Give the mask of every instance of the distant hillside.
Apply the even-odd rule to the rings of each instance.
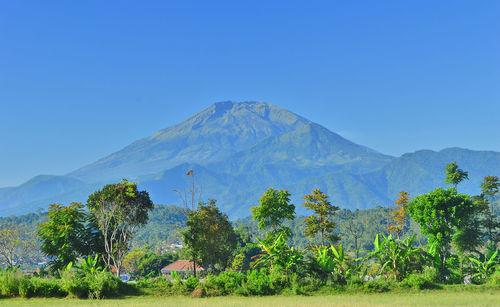
[[[19,186],[0,189],[0,216],[7,216],[13,214],[22,214],[34,211],[39,208],[47,208],[49,203],[65,201],[58,196],[67,193],[73,196],[77,191],[81,191],[87,185],[83,182],[74,178],[63,176],[40,175],[33,178],[27,182]]]
[[[393,160],[380,170],[376,172],[364,176],[369,184],[375,188],[382,194],[389,195],[395,195],[402,190],[408,190],[414,196],[424,193],[439,186],[444,186],[444,179],[445,177],[444,168],[446,164],[451,162],[456,161],[461,169],[468,171],[470,180],[466,180],[458,186],[459,192],[467,193],[472,195],[479,194],[480,190],[480,185],[484,176],[491,175],[495,175],[500,176],[500,152],[486,151],[476,151],[458,148],[449,148],[437,152],[429,150],[424,150],[413,153],[406,154]]]
[[[500,153],[489,151],[475,151],[457,148],[450,148],[438,152],[426,150],[406,154],[395,158],[354,143],[318,124],[312,122],[283,108],[260,102],[224,102],[214,104],[178,124],[137,141],[117,152],[64,176],[38,176],[20,186],[0,189],[0,216],[32,212],[39,208],[46,209],[51,202],[68,203],[75,201],[85,202],[88,195],[108,183],[116,182],[123,178],[138,182],[140,187],[148,191],[155,203],[182,205],[182,201],[174,190],[181,191],[190,187],[192,176],[186,176],[187,171],[194,169],[195,184],[201,188],[200,200],[217,199],[220,207],[233,219],[248,216],[251,206],[257,205],[259,197],[270,187],[289,190],[300,214],[308,213],[300,206],[303,196],[318,187],[328,194],[333,202],[343,208],[356,209],[373,208],[378,205],[385,206],[394,202],[399,191],[408,190],[412,197],[443,185],[445,164],[456,161],[462,169],[469,171],[470,179],[459,186],[459,191],[471,194],[479,193],[479,184],[485,175],[500,175]]]

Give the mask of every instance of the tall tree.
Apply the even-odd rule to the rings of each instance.
[[[394,231],[397,235],[398,240],[401,234],[404,230],[407,223],[407,206],[410,199],[408,191],[402,191],[398,193],[399,197],[394,203],[399,208],[392,212],[393,220],[395,224],[388,227],[388,229],[390,232]]]
[[[463,170],[459,168],[456,162],[451,162],[446,165],[445,169],[445,173],[446,175],[444,183],[446,184],[450,184],[454,185],[455,189],[457,189],[457,185],[462,181],[466,179],[468,180],[468,172]]]
[[[446,273],[446,262],[450,255],[450,246],[453,241],[458,250],[463,252],[472,249],[481,244],[479,226],[477,222],[479,212],[477,206],[468,195],[458,194],[455,188],[446,189],[438,188],[428,193],[420,195],[416,197],[409,203],[407,208],[410,217],[418,223],[422,233],[427,235],[429,243],[433,246],[434,253],[439,260],[439,268],[444,277]]]
[[[21,261],[27,258],[33,251],[36,247],[36,240],[34,234],[27,229],[14,224],[15,225],[10,225],[0,228],[0,257],[7,266],[11,268],[13,267]]]
[[[291,229],[288,227],[283,224],[287,220],[293,220],[295,216],[295,205],[289,203],[291,194],[286,190],[276,190],[270,187],[259,200],[259,205],[251,208],[252,218],[257,221],[258,227],[261,230],[269,228],[272,230],[267,235],[273,237],[280,233],[284,233],[288,238],[291,234]]]
[[[485,176],[481,185],[481,191],[482,193],[480,197],[484,199],[488,208],[486,211],[485,218],[483,222],[484,228],[486,229],[487,239],[494,243],[495,247],[500,241],[500,222],[493,209],[493,204],[499,192],[500,182],[499,177],[495,176]]]
[[[367,221],[362,219],[356,214],[360,212],[357,208],[355,212],[349,212],[350,217],[347,220],[344,227],[345,231],[344,232],[345,236],[343,238],[345,241],[345,237],[349,236],[353,238],[353,243],[352,247],[353,247],[355,253],[355,257],[358,258],[359,256],[359,246],[358,241],[363,235],[366,229]]]
[[[114,265],[118,277],[122,268],[123,258],[130,248],[130,243],[136,228],[147,223],[148,217],[148,213],[152,210],[154,206],[147,191],[139,191],[136,184],[123,179],[120,183],[114,184],[108,184],[88,197],[87,206],[94,216],[99,226],[104,242],[104,253],[102,256],[104,263],[109,266]]]
[[[187,246],[193,262],[194,267],[200,257],[202,265],[211,270],[224,270],[228,264],[237,243],[235,233],[227,215],[221,212],[215,204],[216,200],[211,199],[208,204],[204,202],[200,202],[197,210],[188,213],[187,228],[182,234],[184,242]]]
[[[336,224],[331,221],[331,218],[335,216],[340,208],[331,204],[328,200],[328,195],[324,193],[320,189],[312,190],[312,194],[306,195],[303,197],[304,201],[303,206],[315,212],[304,220],[306,225],[305,232],[305,236],[313,238],[319,233],[321,240],[323,246],[328,242],[334,243],[340,240],[340,237],[334,234]]]
[[[49,206],[47,217],[47,221],[39,225],[38,234],[41,241],[41,249],[44,254],[50,257],[57,257],[50,262],[52,270],[56,271],[63,268],[71,262],[75,262],[79,256],[84,255],[89,251],[86,247],[86,237],[85,220],[86,216],[84,210],[84,206],[80,203],[71,203],[68,207],[61,204],[53,204]]]

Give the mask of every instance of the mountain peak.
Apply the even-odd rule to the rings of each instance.
[[[265,138],[284,134],[310,123],[310,121],[283,108],[262,102],[237,102],[226,101],[215,103],[174,126],[159,131],[151,136],[135,142],[121,150],[90,165],[77,170],[69,175],[83,180],[92,181],[96,178],[104,180],[138,176],[158,172],[185,162],[192,163],[207,163],[220,160],[232,154],[250,147]]]

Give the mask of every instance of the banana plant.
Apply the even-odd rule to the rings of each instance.
[[[329,246],[321,246],[314,248],[315,256],[313,260],[316,265],[322,273],[331,274],[337,274],[337,276],[346,281],[354,272],[358,272],[361,268],[362,265],[355,265],[347,256],[344,249],[342,245],[331,245]]]
[[[492,242],[488,247],[486,254],[482,254],[478,257],[469,257],[469,259],[475,271],[475,272],[472,276],[472,278],[482,281],[492,274],[495,270],[495,266],[499,261],[497,260],[498,252]]]
[[[104,269],[99,265],[98,256],[97,254],[93,257],[89,255],[88,257],[84,258],[81,259],[79,263],[76,267],[77,271],[85,275],[94,275],[100,272],[104,271]]]
[[[333,259],[334,261],[337,273],[338,273],[346,278],[350,275],[351,269],[352,269],[345,254],[344,247],[341,245],[336,246],[332,245],[331,244],[330,249],[333,255]]]
[[[279,233],[274,240],[270,242],[265,240],[261,240],[257,239],[259,243],[259,247],[262,249],[263,253],[257,255],[252,257],[252,259],[256,259],[250,267],[251,269],[258,265],[272,267],[279,266],[287,270],[293,269],[301,262],[302,258],[302,254],[293,247],[290,248],[286,242],[284,233]]]
[[[414,246],[415,240],[415,235],[402,240],[396,240],[392,238],[392,235],[387,236],[383,235],[384,240],[382,240],[380,234],[377,234],[374,243],[374,250],[368,253],[367,258],[372,259],[376,259],[379,263],[380,266],[379,273],[382,273],[388,270],[392,276],[397,280],[403,280],[410,271],[415,262],[418,262],[422,251]]]
[[[330,249],[326,246],[322,247],[316,249],[316,255],[314,259],[315,264],[318,266],[321,271],[329,273],[334,271],[335,267],[334,258],[330,255],[329,250]]]

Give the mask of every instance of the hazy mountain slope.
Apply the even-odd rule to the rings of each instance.
[[[371,188],[360,175],[354,175],[344,171],[330,173],[322,176],[298,176],[301,172],[287,166],[266,165],[254,172],[236,175],[215,172],[199,165],[189,165],[185,164],[165,172],[159,178],[141,183],[140,187],[149,191],[152,198],[156,203],[175,204],[182,205],[181,197],[173,190],[181,191],[192,188],[191,177],[185,175],[186,170],[195,169],[195,185],[201,188],[201,196],[197,194],[196,201],[200,200],[216,199],[218,206],[232,218],[248,216],[252,206],[258,205],[258,200],[269,187],[273,187],[277,189],[288,189],[292,194],[291,200],[297,205],[297,213],[306,213],[305,209],[301,207],[303,195],[310,193],[313,189],[320,188],[330,195],[330,199],[335,203],[345,208],[369,208],[379,205],[384,205],[388,202],[387,198]],[[186,197],[190,206],[191,200],[189,192]]]
[[[469,172],[469,179],[460,184],[458,188],[460,192],[471,194],[480,194],[480,184],[484,176],[489,175],[500,175],[500,153],[491,151],[476,151],[458,148],[449,148],[437,152],[429,150],[424,150],[406,154],[393,160],[377,172],[365,175],[365,180],[382,194],[387,195],[390,199],[395,198],[397,193],[402,190],[408,190],[413,196],[425,193],[439,186],[444,186],[444,180],[445,176],[444,169],[446,164],[452,162],[456,161],[460,168]]]
[[[135,142],[121,150],[92,164],[77,170],[67,175],[89,182],[126,177],[132,177],[156,172],[173,167],[182,163],[206,163],[218,160],[251,146],[266,137],[279,135],[291,131],[308,123],[309,121],[283,108],[265,103],[256,103],[250,102],[244,103],[222,102],[214,104],[180,123],[172,127],[160,131],[151,136]]]
[[[217,199],[219,205],[232,219],[249,215],[250,207],[258,204],[258,200],[267,188],[289,189],[300,214],[305,212],[301,207],[302,197],[318,187],[328,194],[333,203],[346,208],[368,208],[393,202],[400,190],[407,190],[414,196],[443,185],[445,164],[456,161],[462,169],[469,171],[471,180],[459,185],[459,191],[472,194],[479,194],[479,185],[484,175],[500,175],[500,152],[476,151],[457,148],[446,149],[438,152],[424,150],[394,158],[349,141],[323,127],[282,108],[263,103],[238,103],[226,102],[215,104],[174,126],[160,131],[152,136],[138,141],[120,151],[72,173],[68,176],[38,176],[20,186],[0,189],[0,215],[21,214],[43,208],[54,202],[69,203],[75,201],[85,202],[89,194],[100,188],[107,183],[116,182],[125,177],[138,182],[140,187],[148,191],[155,203],[183,205],[177,192],[191,188],[191,177],[185,173],[192,168],[195,172],[195,184],[201,187],[201,200]]]
[[[34,211],[38,208],[36,205],[32,205],[33,202],[50,200],[53,196],[73,191],[78,190],[85,186],[85,183],[77,179],[64,176],[40,175],[31,179],[20,186],[0,189],[0,216],[5,216],[13,214],[19,214]],[[45,208],[49,205],[46,203],[41,207]],[[55,197],[53,202],[56,201],[57,197]]]
[[[303,179],[305,173],[316,174],[340,170],[348,170],[355,173],[371,171],[378,169],[390,162],[393,158],[347,140],[342,137],[315,123],[310,123],[285,134],[264,139],[249,149],[237,153],[221,162],[209,164],[206,167],[233,174],[242,174],[254,171],[268,165],[301,169]]]

